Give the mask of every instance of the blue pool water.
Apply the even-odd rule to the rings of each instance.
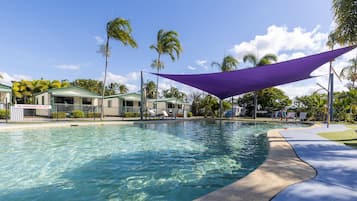
[[[267,146],[266,131],[273,128],[302,126],[294,124],[280,124],[204,121],[184,121],[186,122],[147,124],[136,124],[132,126],[94,126],[25,130],[0,133],[0,200],[22,201],[37,200],[51,200],[55,201],[70,200],[156,200],[191,200],[229,184],[246,175],[257,167],[264,161],[268,150]]]

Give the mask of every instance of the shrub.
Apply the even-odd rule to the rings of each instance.
[[[1,109],[0,112],[0,119],[5,119],[5,118],[10,116],[9,113],[10,115],[9,111],[7,111],[3,109]]]
[[[84,116],[84,112],[80,110],[73,110],[72,113],[72,117],[75,118],[83,118]]]
[[[124,117],[128,118],[129,117],[140,117],[140,113],[129,112],[125,112],[124,115]]]
[[[188,112],[187,116],[190,117],[194,116],[193,115],[192,112]]]
[[[100,113],[96,112],[88,112],[87,115],[88,118],[95,118],[93,117],[99,118],[100,117]]]
[[[64,112],[53,112],[52,114],[52,118],[61,119],[66,118],[66,113]]]

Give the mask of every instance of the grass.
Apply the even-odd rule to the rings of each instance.
[[[346,126],[351,129],[341,132],[336,132],[320,133],[319,135],[333,141],[347,145],[348,145],[354,148],[357,148],[357,132],[354,131],[357,130],[357,125],[346,125]]]

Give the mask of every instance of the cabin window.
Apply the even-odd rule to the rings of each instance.
[[[36,96],[36,104],[39,104],[38,98]]]
[[[108,108],[111,108],[112,106],[112,100],[108,100],[107,102]]]
[[[167,103],[167,108],[174,108],[174,104],[170,103]]]
[[[90,98],[82,98],[82,104],[89,105],[93,104],[92,103],[92,99]]]
[[[73,104],[74,102],[74,98],[72,97],[54,97],[54,102],[57,104]]]
[[[132,108],[133,104],[133,101],[123,101],[123,106],[131,106]]]
[[[44,98],[46,97],[42,96],[41,99],[42,97],[42,105],[46,104],[45,103]]]

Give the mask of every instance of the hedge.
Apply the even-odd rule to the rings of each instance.
[[[5,109],[0,109],[0,119],[5,119],[5,118],[10,116],[9,113],[10,115],[9,111],[3,110]]]
[[[61,119],[66,118],[66,113],[64,112],[53,112],[52,114],[52,118]]]
[[[84,116],[84,112],[80,110],[73,110],[72,113],[72,117],[75,118],[83,118]]]

